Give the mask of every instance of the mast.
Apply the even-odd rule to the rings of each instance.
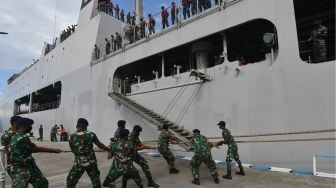
[[[136,23],[139,23],[140,22],[140,18],[144,17],[143,16],[143,0],[135,0],[135,9],[136,19]]]

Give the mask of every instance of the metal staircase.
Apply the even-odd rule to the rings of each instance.
[[[178,125],[173,122],[172,122],[151,110],[143,106],[123,95],[119,93],[115,92],[109,92],[108,95],[117,102],[126,106],[133,111],[150,122],[157,127],[158,127],[164,124],[168,124],[170,126],[169,130],[174,137],[179,141],[179,145],[187,151],[190,151],[191,146],[190,141],[193,135],[190,131],[186,130],[183,126]]]

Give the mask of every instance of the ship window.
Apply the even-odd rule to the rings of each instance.
[[[127,85],[132,84],[134,84],[138,82],[137,78],[140,77],[140,81],[143,82],[151,80],[154,80],[156,77],[155,72],[157,72],[159,78],[162,74],[162,56],[160,55],[155,55],[150,57],[149,57],[130,64],[128,64],[117,69],[117,70],[114,76],[114,80],[117,81],[120,86],[121,81],[124,84],[125,81],[127,81]]]
[[[237,26],[230,29],[226,32],[227,45],[228,61],[235,61],[242,57],[243,57],[246,63],[254,63],[262,61],[266,59],[266,54],[271,53],[271,48],[276,52],[278,48],[276,30],[275,26],[269,21],[262,19],[257,19]],[[272,42],[266,44],[263,39],[266,33],[273,36]]]
[[[16,100],[15,99],[14,106],[14,114],[17,115],[29,113],[29,109],[30,95],[26,95],[26,96],[20,98]]]
[[[32,101],[31,108],[31,112],[35,112],[49,110],[58,108],[60,104],[61,98],[61,82],[55,82],[57,83],[48,86],[37,91],[32,94]]]
[[[328,61],[335,60],[335,0],[294,0],[294,3],[296,22],[298,39],[300,55],[301,59],[305,61],[310,63]],[[317,20],[321,21],[322,25],[327,28],[327,34],[324,38],[326,52],[326,56],[322,55],[322,59],[318,47],[320,43],[313,44],[313,40],[307,40],[310,38],[315,27],[315,21],[319,21]]]

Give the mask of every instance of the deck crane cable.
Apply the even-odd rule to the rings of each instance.
[[[189,76],[185,83],[186,84],[183,84],[179,91],[177,93],[172,100],[168,105],[166,109],[163,113],[162,115],[165,119],[167,116],[170,112],[178,100],[182,95],[185,91],[186,90],[186,86],[188,86],[192,79],[192,78],[193,77]]]
[[[175,122],[177,123],[175,124],[180,124],[180,123],[182,120],[184,116],[188,110],[191,105],[193,100],[201,87],[204,84],[199,84],[201,85],[196,86],[192,94],[189,98],[187,102],[179,115]]]
[[[191,79],[191,77],[189,77],[185,83],[180,89],[174,97],[171,102],[170,102],[162,115],[164,117],[166,117],[169,113],[178,100],[178,99],[184,92],[186,88],[186,85],[190,83]]]

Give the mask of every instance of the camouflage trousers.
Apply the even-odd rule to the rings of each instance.
[[[7,168],[8,172],[11,177],[12,181],[12,188],[28,188],[29,183],[33,185],[34,188],[48,188],[49,183],[48,182],[48,181],[42,173],[35,163],[33,164],[32,164],[27,167],[20,167],[14,168],[16,167],[11,167]]]
[[[230,144],[228,145],[227,158],[226,156],[227,170],[230,171],[231,171],[231,163],[233,160],[234,159],[238,164],[240,168],[241,166],[241,162],[239,158],[238,152],[238,148],[236,144]]]
[[[207,156],[194,155],[192,158],[191,162],[192,174],[194,179],[199,179],[200,174],[199,172],[199,168],[202,162],[204,162],[211,174],[213,178],[218,178],[218,172],[217,174],[216,164],[214,160],[213,160],[211,155]]]
[[[148,163],[140,154],[136,153],[132,159],[133,161],[141,167],[146,176],[148,180],[152,180],[152,176],[149,168]]]
[[[111,167],[108,174],[103,183],[103,186],[106,187],[114,187],[114,181],[118,179],[119,177],[123,176],[123,183],[127,182],[128,179],[132,178],[138,186],[139,188],[143,188],[143,184],[141,178],[140,178],[138,170],[133,166],[126,168],[126,171],[123,167],[123,169],[119,169],[113,166],[111,166]]]
[[[160,154],[161,154],[168,164],[168,165],[170,169],[174,169],[175,167],[175,158],[173,154],[170,150],[169,148],[159,148],[158,150]]]
[[[86,165],[84,166],[79,163],[75,163],[69,173],[67,177],[67,188],[75,188],[79,180],[85,171],[87,172],[88,176],[89,176],[93,186],[93,188],[101,188],[100,176],[100,172],[98,168],[96,161],[95,163],[91,163],[88,165]]]

